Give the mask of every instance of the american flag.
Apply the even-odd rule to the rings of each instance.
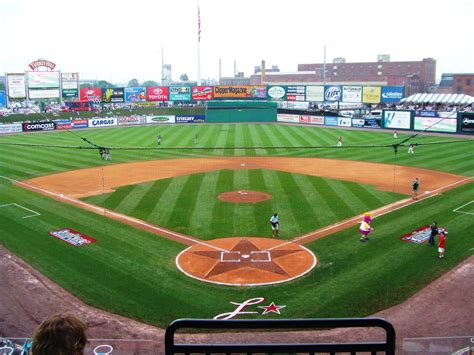
[[[201,26],[200,11],[199,4],[198,7],[198,42],[200,42],[201,34]]]

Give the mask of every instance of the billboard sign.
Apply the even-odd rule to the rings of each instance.
[[[22,132],[22,124],[20,123],[14,123],[12,124],[0,124],[0,134],[21,133],[19,132]]]
[[[240,86],[214,86],[214,98],[217,99],[265,99],[267,95],[266,86],[249,86],[244,85]]]
[[[169,89],[169,100],[172,101],[191,101],[191,86],[170,86]]]
[[[117,126],[117,117],[111,117],[109,118],[95,118],[89,119],[89,127],[93,128],[96,127],[102,127]]]
[[[363,87],[362,96],[362,102],[365,103],[380,103],[381,101],[381,87],[373,86],[365,86]]]
[[[102,101],[106,103],[123,103],[124,101],[124,88],[107,88],[102,91]]]
[[[58,89],[42,89],[44,90],[38,89],[34,89],[36,90],[28,90],[28,95],[29,99],[33,99],[52,98],[59,98],[60,96],[60,90]]]
[[[299,123],[300,117],[299,115],[291,114],[284,114],[281,113],[277,114],[277,121],[280,122],[295,123]]]
[[[192,89],[192,100],[195,101],[208,100],[212,100],[213,98],[213,90],[212,86],[193,86]]]
[[[60,88],[60,72],[44,71],[43,72],[35,71],[33,72],[27,72],[28,84],[28,89],[56,88]]]
[[[73,98],[78,97],[78,89],[63,89],[62,92],[62,97],[65,98]]]
[[[90,122],[86,119],[81,119],[79,120],[72,120],[71,124],[72,128],[76,129],[81,128],[87,128],[89,127],[88,123]]]
[[[424,130],[436,132],[446,132],[455,133],[457,130],[457,118],[450,118],[428,117],[420,117],[417,115],[414,119],[414,130]]]
[[[287,86],[287,101],[305,101],[305,86]]]
[[[286,101],[286,86],[281,86],[278,85],[274,86],[268,86],[267,95],[268,100],[275,101]]]
[[[91,101],[100,102],[102,99],[102,89],[100,88],[81,88],[80,91],[80,100],[87,100]]]
[[[79,79],[78,73],[61,73],[61,77],[62,89],[78,89]]]
[[[7,84],[8,96],[11,98],[26,98],[26,84],[25,75],[23,74],[7,74]]]
[[[174,115],[151,115],[146,117],[146,124],[167,124],[174,123],[176,122],[175,117]]]
[[[333,126],[337,126],[338,124],[338,117],[330,116],[324,116],[325,121],[325,125]]]
[[[300,123],[323,125],[324,125],[324,117],[322,116],[315,116],[301,115],[300,118]]]
[[[340,86],[325,86],[325,88],[324,101],[333,102],[341,101],[342,97],[342,87]]]
[[[204,123],[205,121],[205,116],[203,115],[177,115],[175,119],[175,121],[177,124],[188,123]]]
[[[23,123],[23,130],[24,132],[37,131],[46,131],[55,130],[56,126],[56,123],[51,121],[45,121],[43,122],[35,122]]]
[[[147,119],[143,116],[133,115],[132,116],[128,116],[118,117],[118,124],[119,126],[124,125],[134,125],[145,124],[146,120]]]
[[[470,112],[462,112],[461,115],[461,132],[474,132],[474,113]]]
[[[168,87],[162,86],[158,87],[147,87],[147,95],[148,101],[154,102],[159,101],[169,101],[169,92]]]
[[[410,125],[411,113],[410,111],[383,111],[383,120],[385,128],[404,129],[410,129]]]
[[[126,87],[124,91],[125,101],[126,102],[146,102],[146,88],[144,87]]]
[[[349,127],[351,127],[351,118],[345,117],[338,117],[338,126]]]
[[[362,101],[362,87],[360,86],[343,86],[342,101],[342,102],[351,103],[361,103]]]
[[[52,72],[56,66],[56,64],[50,61],[42,59],[39,59],[29,64],[29,67],[33,70],[35,70],[41,67],[49,68]]]
[[[324,102],[324,86],[306,86],[306,101],[315,102]]]
[[[7,100],[6,99],[6,93],[4,91],[0,91],[0,107],[6,107]]]
[[[72,121],[68,119],[57,119],[59,120],[54,120],[54,121],[56,125],[56,129],[58,130],[71,129],[72,127]]]
[[[383,86],[381,89],[381,102],[384,103],[393,103],[400,102],[400,101],[404,96],[404,87],[402,86]]]

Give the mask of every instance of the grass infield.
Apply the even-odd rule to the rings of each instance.
[[[65,205],[14,185],[0,177],[0,205],[16,204],[41,214],[30,218],[23,218],[26,210],[13,206],[1,207],[0,212],[0,243],[53,280],[89,304],[117,313],[163,327],[176,318],[187,317],[209,318],[234,309],[230,301],[241,302],[248,298],[263,297],[280,305],[286,305],[280,315],[268,314],[264,317],[341,317],[364,316],[401,302],[472,254],[473,215],[452,211],[474,199],[474,182],[375,219],[372,241],[360,244],[356,226],[305,245],[318,257],[318,266],[304,277],[288,283],[254,288],[238,288],[212,285],[191,279],[177,270],[174,257],[186,246],[69,205]],[[262,170],[250,171],[228,171],[224,170],[119,188],[115,193],[88,198],[93,202],[167,226],[182,227],[184,231],[204,239],[219,236],[242,235],[243,231],[234,225],[226,227],[221,218],[237,214],[240,218],[254,217],[254,222],[247,227],[259,235],[269,235],[267,220],[275,209],[286,208],[284,239],[374,207],[388,203],[401,197],[362,185],[301,175]],[[327,146],[327,149],[266,149],[254,148],[243,150],[134,150],[112,151],[112,163],[101,161],[96,150],[45,148],[0,144],[0,175],[19,180],[79,168],[140,160],[203,156],[242,155],[316,157],[369,161],[412,166],[445,171],[470,177],[474,176],[473,141],[456,144],[418,146],[414,155],[409,155],[401,149],[396,157],[391,148],[334,149],[338,137],[343,135],[345,145],[394,143],[392,133],[277,125],[184,125],[85,130],[74,132],[98,144],[114,147],[156,147],[155,136],[161,134],[163,147],[195,147],[194,134],[199,133],[198,147],[267,146]],[[199,192],[206,189],[212,194],[240,186],[247,186],[279,196],[261,204],[272,203],[270,214],[258,205],[237,212],[235,205],[226,209],[216,201],[200,200]],[[400,236],[434,220],[449,230],[445,260],[438,260],[436,250],[400,241]],[[0,143],[13,142],[86,146],[80,138],[68,132],[48,133],[0,137]],[[325,196],[327,205],[335,204],[342,191],[352,191],[350,205],[335,211],[316,209],[317,197],[307,189],[317,186],[332,185],[334,194]],[[98,243],[76,248],[48,235],[49,231],[69,227],[96,239]],[[155,197],[163,197],[172,186],[181,193],[171,194],[184,211],[174,208],[164,214],[152,204]],[[196,222],[188,214],[193,209],[208,214],[215,222]],[[450,141],[457,139],[421,135],[415,139],[416,143]],[[153,192],[153,198],[143,199],[145,189]],[[190,196],[194,202],[180,205],[185,196]],[[142,208],[131,208],[138,203]],[[399,141],[407,137],[400,134]]]

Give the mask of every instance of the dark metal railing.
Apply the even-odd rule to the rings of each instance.
[[[242,353],[250,354],[257,353],[308,353],[312,354],[319,353],[329,353],[333,354],[342,352],[354,354],[358,352],[370,352],[374,355],[378,352],[389,354],[395,354],[395,329],[389,322],[379,318],[348,318],[346,319],[303,319],[281,320],[217,320],[195,319],[179,319],[172,322],[165,331],[165,347],[167,355],[178,354],[185,354]],[[177,331],[186,329],[195,333],[197,329],[213,332],[217,330],[243,330],[280,331],[289,329],[308,330],[343,328],[372,328],[370,327],[382,328],[387,336],[385,342],[330,343],[313,343],[257,344],[244,344],[240,343],[232,344],[195,344],[175,343],[175,335]]]

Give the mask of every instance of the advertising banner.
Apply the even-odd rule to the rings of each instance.
[[[369,128],[381,128],[382,126],[381,119],[379,118],[364,118],[364,127]]]
[[[162,86],[158,87],[147,87],[147,95],[148,101],[153,101],[151,102],[160,101],[169,101],[169,92],[168,87]]]
[[[351,118],[343,117],[338,117],[338,126],[349,127],[351,127]]]
[[[193,86],[192,89],[192,100],[195,101],[208,100],[212,100],[213,98],[213,87],[211,86]]]
[[[324,116],[325,121],[325,125],[336,126],[338,125],[338,117],[330,116]]]
[[[365,125],[365,120],[363,119],[352,119],[352,126],[354,127],[363,128]]]
[[[362,96],[362,102],[365,103],[380,103],[381,101],[381,87],[371,86],[365,86],[363,87]]]
[[[292,109],[297,109],[304,110],[308,109],[309,105],[309,102],[293,101],[289,101],[291,102],[286,102],[286,107]]]
[[[414,119],[414,130],[424,130],[436,132],[446,132],[455,133],[457,130],[457,118],[451,118],[429,117],[420,117],[416,116]]]
[[[385,128],[406,129],[410,129],[410,125],[411,111],[383,111],[383,119]]]
[[[286,98],[287,101],[305,101],[305,86],[287,86],[286,93],[287,93]]]
[[[89,127],[88,123],[90,122],[86,119],[82,119],[78,120],[72,120],[71,126],[75,129],[78,128],[87,128]]]
[[[169,89],[169,100],[172,101],[191,101],[191,86],[170,86]]]
[[[52,98],[59,98],[60,96],[60,90],[58,89],[37,89],[33,90],[28,90],[28,95],[29,99],[33,99]]]
[[[400,101],[404,96],[404,87],[402,86],[383,86],[381,89],[381,102],[384,103],[391,103],[400,102]]]
[[[472,112],[462,112],[461,115],[461,132],[474,132],[474,113]]]
[[[306,101],[313,102],[324,102],[324,86],[306,86]]]
[[[153,115],[151,116],[147,116],[146,119],[146,124],[167,124],[174,123],[176,122],[175,117],[174,115]]]
[[[128,87],[124,89],[125,102],[145,102],[146,100],[146,88],[144,87]]]
[[[78,73],[61,73],[61,77],[62,89],[75,89],[77,90],[79,86],[79,78]]]
[[[80,100],[87,100],[91,101],[100,102],[102,99],[102,89],[100,88],[81,88],[80,91]]]
[[[93,128],[96,127],[102,127],[117,126],[117,117],[112,117],[110,118],[97,118],[89,119],[89,124],[88,122],[89,127]]]
[[[0,91],[0,107],[6,107],[7,103],[6,97],[6,93],[4,91]]]
[[[333,102],[341,101],[342,97],[342,87],[340,86],[325,86],[325,88],[324,101]]]
[[[118,124],[119,126],[124,125],[135,125],[144,124],[146,123],[146,119],[144,116],[132,115],[134,116],[130,116],[118,117]]]
[[[175,121],[177,124],[186,123],[204,123],[205,121],[205,116],[203,115],[177,115],[175,119]]]
[[[286,101],[286,86],[283,86],[278,85],[274,86],[268,86],[267,89],[267,99],[271,101]]]
[[[123,103],[124,101],[124,88],[107,88],[102,90],[102,101],[106,103]]]
[[[35,71],[33,72],[27,72],[28,84],[29,89],[52,88],[60,88],[60,72],[46,71],[41,72],[39,71]]]
[[[431,229],[429,225],[425,225],[425,226],[420,227],[415,230],[400,237],[400,240],[416,244],[421,244],[429,240],[430,235],[431,233]],[[440,227],[438,230],[439,233],[445,233],[446,229]]]
[[[23,132],[38,131],[46,131],[55,130],[56,126],[55,122],[49,121],[45,121],[43,122],[36,122],[24,123],[22,124]]]
[[[301,115],[300,118],[300,123],[311,124],[324,125],[324,117],[322,116],[315,116]]]
[[[56,125],[56,129],[58,130],[71,129],[72,127],[72,121],[68,119],[64,120],[54,120],[54,122]]]
[[[76,89],[63,89],[62,92],[62,97],[65,98],[73,98],[78,97],[79,91]]]
[[[287,114],[277,114],[277,121],[280,122],[299,123],[300,119],[300,117],[299,115]]]
[[[26,86],[25,75],[23,74],[7,74],[7,82],[8,96],[11,98],[26,98]]]
[[[18,133],[22,132],[22,124],[20,123],[15,123],[13,124],[0,124],[0,134]]]
[[[267,95],[266,90],[266,86],[214,86],[214,99],[243,99],[247,98],[260,99],[265,99]]]
[[[343,86],[342,101],[342,102],[351,103],[361,103],[362,101],[362,87],[360,86]]]

